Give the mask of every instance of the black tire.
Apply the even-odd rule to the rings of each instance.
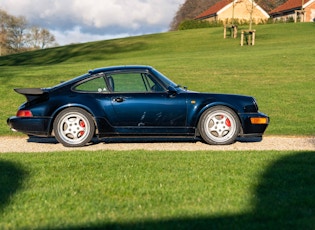
[[[92,117],[89,113],[82,109],[78,108],[67,108],[59,113],[54,121],[53,128],[55,136],[58,142],[62,144],[67,147],[80,147],[85,145],[91,141],[95,133],[95,125]]]
[[[201,116],[198,124],[198,128],[201,136],[203,140],[209,144],[218,145],[226,145],[234,143],[240,131],[240,122],[238,117],[235,112],[231,109],[227,107],[223,106],[215,106],[205,111]]]

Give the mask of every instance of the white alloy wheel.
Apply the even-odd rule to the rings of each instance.
[[[91,140],[94,135],[95,129],[94,123],[91,115],[84,110],[79,108],[68,108],[59,113],[56,118],[54,124],[54,130],[55,136],[58,141],[65,146],[70,147],[78,147],[86,145]]]
[[[233,110],[224,106],[215,106],[205,111],[202,115],[200,119],[198,127],[203,140],[210,144],[222,145],[234,143],[239,133],[240,127],[240,123],[238,117]]]

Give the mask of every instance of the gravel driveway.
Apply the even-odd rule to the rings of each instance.
[[[170,151],[174,150],[183,151],[196,151],[207,150],[224,151],[247,150],[286,150],[301,151],[306,150],[311,151],[315,151],[315,137],[298,137],[276,136],[265,136],[262,140],[256,139],[251,139],[250,141],[238,140],[235,144],[224,146],[218,146],[208,145],[198,141],[194,141],[172,140],[172,142],[166,142],[162,140],[158,142],[154,141],[133,140],[133,143],[129,140],[119,139],[107,140],[105,139],[94,144],[80,148],[67,148],[56,142],[55,138],[30,138],[26,137],[0,137],[0,153],[9,152],[44,152],[67,151],[71,151],[84,150],[88,151],[107,150],[159,150],[163,151],[166,150]]]

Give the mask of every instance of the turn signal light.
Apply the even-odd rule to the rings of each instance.
[[[252,124],[268,124],[268,118],[262,117],[252,117],[254,118],[250,118]]]
[[[29,110],[20,110],[18,111],[16,116],[19,117],[32,117],[33,116],[31,111]]]

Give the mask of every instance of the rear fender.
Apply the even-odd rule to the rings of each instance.
[[[50,120],[49,127],[49,131],[53,136],[53,125],[56,117],[59,113],[65,109],[72,108],[80,108],[84,110],[90,114],[91,114],[93,120],[96,128],[96,134],[98,131],[98,125],[96,121],[94,113],[86,106],[85,106],[81,104],[66,104],[68,105],[64,105],[55,110],[52,115],[52,119]]]

